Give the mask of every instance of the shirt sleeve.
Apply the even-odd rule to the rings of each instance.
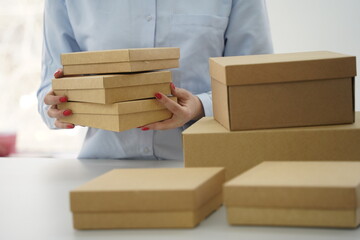
[[[256,54],[265,54],[272,53],[273,49],[266,5],[265,0],[235,0],[233,3],[231,12],[229,17],[229,21],[227,29],[225,33],[225,46],[223,55],[226,56],[251,55]]]
[[[212,101],[212,91],[208,91],[210,92],[207,92],[195,95],[200,99],[200,100],[203,106],[204,112],[204,113],[206,117],[213,116]]]
[[[43,44],[42,68],[41,75],[41,82],[38,92],[37,90],[38,106],[38,110],[43,120],[49,128],[56,128],[54,125],[55,119],[51,118],[46,114],[50,106],[44,104],[44,97],[51,89],[51,79],[53,78],[53,74],[57,69],[62,67],[59,54],[67,52],[80,51],[79,47],[75,39],[73,31],[69,20],[65,3],[63,0],[58,0],[54,1],[50,0],[46,0],[44,10]]]

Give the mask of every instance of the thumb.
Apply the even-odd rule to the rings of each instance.
[[[177,88],[172,82],[171,85],[171,91],[172,95],[178,98],[179,99],[188,99],[193,95],[190,92],[182,88]]]

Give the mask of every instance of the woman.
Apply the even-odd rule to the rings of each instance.
[[[42,82],[38,92],[39,106],[39,111],[46,124],[51,128],[73,128],[72,124],[58,120],[59,116],[70,115],[72,110],[57,110],[56,105],[67,100],[65,96],[55,96],[51,90],[51,80],[55,71],[55,77],[62,77],[60,54],[70,52],[130,48],[165,47],[179,47],[181,51],[180,68],[172,70],[173,74],[172,94],[178,97],[178,103],[173,103],[164,95],[160,93],[154,96],[173,113],[173,117],[169,120],[118,133],[89,127],[79,158],[174,159],[182,159],[182,153],[181,132],[194,121],[204,116],[212,116],[212,105],[210,79],[208,72],[208,57],[272,53],[272,46],[268,20],[264,0],[198,0],[194,1],[186,0],[175,1],[167,0],[110,0],[106,1],[88,0],[67,1],[63,0],[52,1],[48,0],[45,4],[44,25],[44,40],[42,70]]]

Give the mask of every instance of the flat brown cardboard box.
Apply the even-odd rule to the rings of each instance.
[[[172,113],[169,111],[155,99],[149,99],[145,100],[141,100],[122,102],[110,104],[85,103],[81,102],[67,102],[58,105],[58,109],[71,109],[73,113],[72,115],[62,118],[62,121],[78,125],[91,127],[114,131],[123,131],[145,125],[151,123],[171,118]],[[176,97],[169,97],[174,101],[176,101]]]
[[[180,48],[140,48],[138,49],[120,49],[116,50],[94,51],[84,52],[66,53],[61,55],[61,61],[64,68],[64,75],[94,74],[109,73],[132,72],[136,72],[156,70],[162,69],[175,68],[179,66]]]
[[[258,55],[212,58],[210,60],[210,72],[212,79],[212,87],[214,118],[229,130],[241,130],[292,127],[337,124],[352,123],[354,119],[354,77],[356,73],[356,57],[330,52],[311,52]]]
[[[224,168],[181,168],[163,169],[115,169],[73,190],[70,194],[71,210],[73,213],[74,227],[78,229],[135,228],[186,228],[193,227],[200,223],[203,219],[218,208],[222,203],[222,185],[224,182]]]
[[[324,227],[335,227],[352,228],[357,227],[360,223],[360,162],[264,162],[259,165],[251,169],[239,176],[231,180],[224,185],[224,203],[227,208],[228,221],[230,224],[251,225],[299,226]]]
[[[356,112],[356,120],[354,124],[311,127],[285,128],[260,130],[236,131],[230,131],[226,129],[219,123],[212,118],[203,118],[194,124],[183,132],[183,143],[185,167],[226,167],[226,179],[232,178],[264,161],[360,161],[360,113]]]
[[[69,101],[75,101],[97,103],[107,104],[112,103],[132,100],[136,100],[154,97],[155,93],[160,92],[166,95],[170,95],[171,93],[169,82],[171,82],[171,72],[167,71],[161,71],[157,72],[150,72],[135,74],[98,75],[91,76],[73,77],[58,78],[52,80],[52,87],[56,95],[66,95]]]

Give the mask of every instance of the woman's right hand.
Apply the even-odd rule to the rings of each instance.
[[[59,119],[68,116],[72,114],[72,112],[70,109],[62,110],[57,109],[57,105],[68,101],[68,98],[65,96],[56,96],[53,90],[52,90],[44,97],[44,102],[46,105],[50,105],[50,107],[48,111],[48,116],[52,118],[56,118],[55,125],[57,128],[70,129],[74,128],[74,124],[68,123],[61,120]],[[54,74],[54,78],[59,78],[63,77],[63,71],[62,69],[58,69]]]

